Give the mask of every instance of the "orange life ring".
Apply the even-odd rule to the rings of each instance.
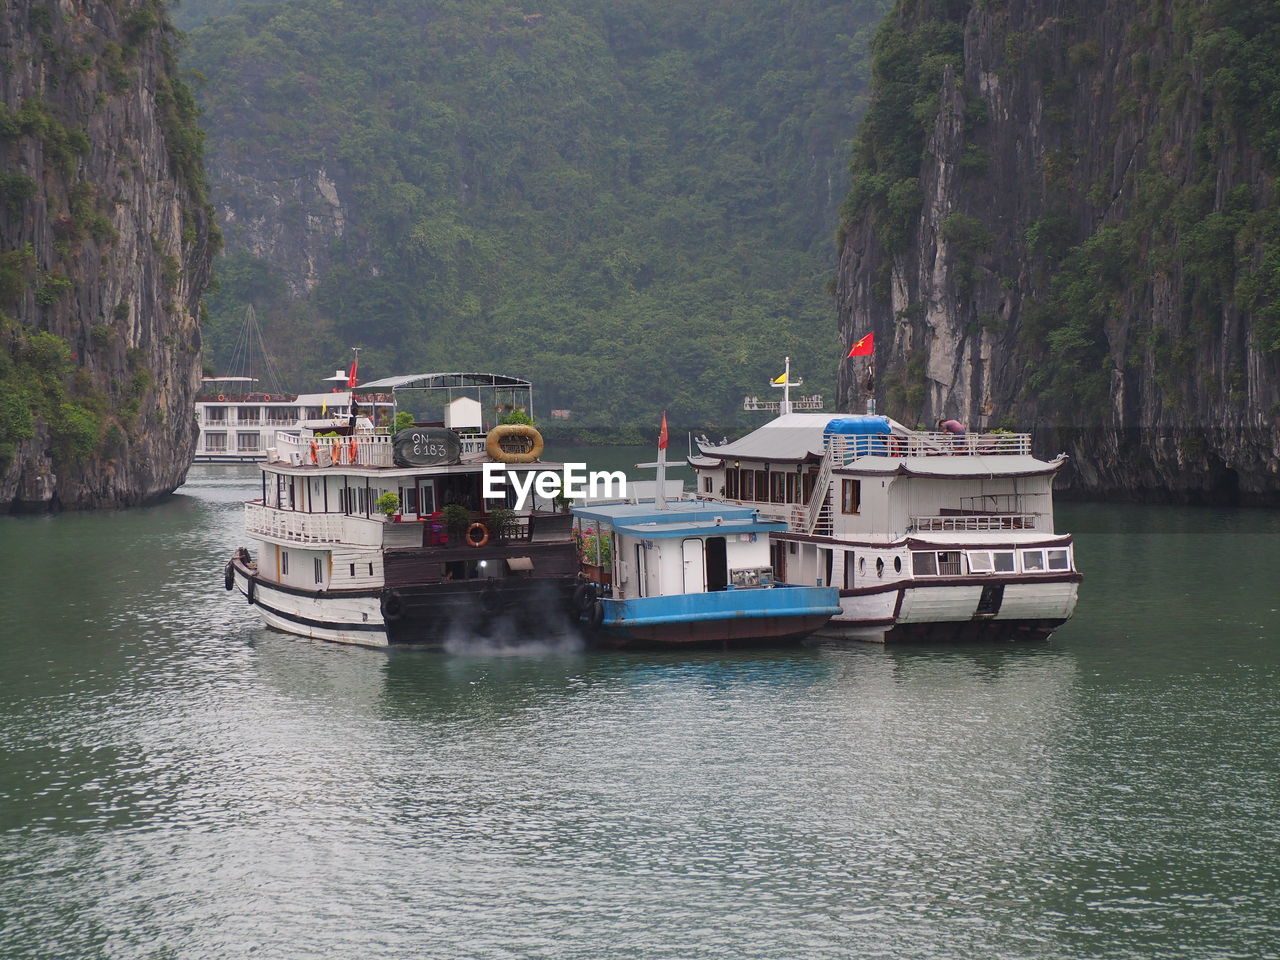
[[[348,444],[348,462],[353,465],[357,463],[357,445],[356,441],[353,437]]]
[[[272,398],[271,395],[268,395],[264,394],[263,397],[263,402],[271,402]]]
[[[468,527],[466,534],[466,539],[469,545],[473,547],[484,547],[489,541],[490,537],[490,533],[486,525],[481,522],[475,522]],[[472,533],[478,528],[481,533],[481,537],[477,540],[472,537]]]
[[[227,396],[219,394],[217,398],[219,402],[225,402]]]
[[[331,464],[336,465],[341,463],[341,447],[340,442],[336,439],[331,442],[330,452],[331,456]]]
[[[310,444],[310,456],[313,464],[318,465],[318,445],[314,440]]]

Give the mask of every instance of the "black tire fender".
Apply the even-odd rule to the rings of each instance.
[[[598,629],[603,623],[605,614],[603,602],[597,599],[591,608],[590,613],[589,625],[593,629]]]
[[[380,599],[380,611],[385,622],[390,623],[400,620],[404,614],[404,607],[403,600],[396,591],[386,591]]]
[[[246,595],[246,600],[249,605],[255,604],[256,600],[256,575],[252,574],[247,578]]]
[[[233,562],[229,560],[224,567],[224,586],[227,591],[233,590],[235,585],[235,575]]]
[[[593,584],[583,582],[576,587],[572,595],[572,603],[573,609],[584,616],[588,614],[596,599],[596,592]]]

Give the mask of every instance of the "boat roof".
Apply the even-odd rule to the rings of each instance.
[[[810,459],[821,459],[825,454],[824,436],[830,423],[851,418],[830,413],[793,413],[780,416],[735,441],[718,446],[698,443],[702,457],[690,458],[690,463],[696,466],[713,466],[714,462],[729,459],[743,459],[799,462]],[[901,424],[888,419],[892,433],[902,435],[908,432]]]
[[[259,378],[234,376],[224,376],[220,377],[201,377],[201,383],[257,383]]]
[[[470,372],[451,372],[449,373],[429,373],[389,377],[359,384],[355,389],[359,391],[375,390],[422,389],[437,389],[453,387],[483,386],[530,387],[532,382],[524,379],[490,373]]]
[[[1024,477],[1056,473],[1066,461],[1065,455],[1047,463],[1027,454],[992,454],[956,456],[917,456],[895,457],[875,455],[864,455],[844,466],[835,468],[833,474],[852,476],[910,476],[928,478],[969,478]]]
[[[299,394],[294,402],[302,405],[313,406],[320,406],[326,402],[339,405],[347,405],[350,401],[351,395],[350,391],[340,391],[336,392],[323,392],[303,394]]]
[[[610,524],[617,533],[650,539],[670,538],[712,532],[732,534],[779,531],[787,529],[783,521],[761,520],[754,508],[707,501],[682,500],[669,502],[667,509],[659,509],[653,502],[574,507],[573,514],[580,519]]]

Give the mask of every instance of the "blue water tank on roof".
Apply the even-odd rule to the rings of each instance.
[[[837,418],[830,420],[823,431],[829,434],[862,435],[885,435],[891,432],[888,417],[863,415]]]

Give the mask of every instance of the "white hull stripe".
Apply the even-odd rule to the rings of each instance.
[[[255,593],[255,605],[260,606],[266,611],[280,618],[303,625],[324,629],[341,631],[385,632],[385,625],[381,623],[343,623],[314,619],[283,611],[261,601],[259,591],[262,587],[260,582]]]

